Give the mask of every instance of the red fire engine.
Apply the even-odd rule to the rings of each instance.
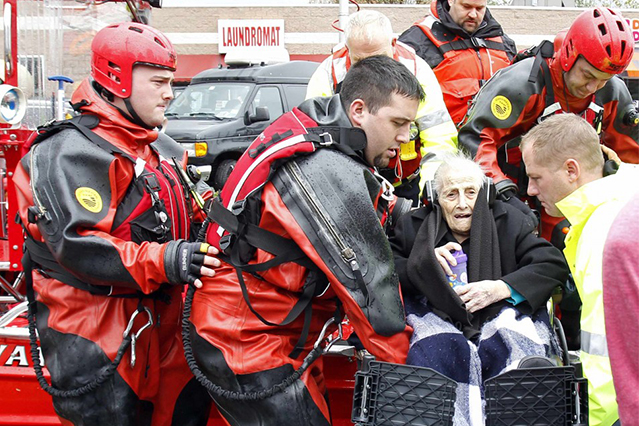
[[[148,19],[151,5],[159,1],[122,0],[100,1],[31,0],[27,1],[3,0],[5,81],[0,86],[0,356],[0,425],[59,425],[50,396],[38,385],[31,360],[26,317],[27,308],[21,263],[23,240],[22,229],[15,221],[17,205],[12,179],[13,172],[23,153],[23,146],[36,127],[63,114],[60,99],[56,102],[45,72],[52,70],[64,70],[63,58],[89,64],[88,53],[91,39],[97,30],[92,23],[99,19],[111,22]],[[331,389],[332,409],[336,425],[350,425],[351,405],[356,367],[353,348],[342,347],[333,350],[335,356],[329,356],[326,362],[332,367],[326,381]],[[208,425],[224,425],[214,407]],[[60,76],[48,79],[60,81]],[[45,378],[50,379],[45,368]]]

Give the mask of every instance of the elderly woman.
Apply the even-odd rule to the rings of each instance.
[[[405,300],[408,323],[415,329],[406,363],[433,368],[458,382],[454,425],[483,424],[482,383],[487,379],[518,365],[524,357],[542,359],[558,354],[557,345],[544,307],[553,290],[567,279],[568,271],[561,253],[549,243],[534,234],[534,227],[524,213],[501,201],[491,199],[490,187],[479,165],[457,153],[446,157],[436,173],[433,185],[438,197],[429,204],[402,217],[396,226],[391,242]],[[446,276],[452,274],[450,266],[456,263],[450,251],[462,249],[468,256],[468,285],[451,287]]]

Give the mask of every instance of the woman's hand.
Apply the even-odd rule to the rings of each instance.
[[[511,293],[506,283],[501,280],[484,280],[475,282],[462,286],[456,286],[454,290],[465,304],[466,309],[472,313],[480,310],[498,301],[511,297]]]
[[[436,258],[443,269],[446,275],[451,276],[453,275],[453,273],[450,266],[456,266],[457,262],[451,253],[451,250],[459,251],[463,249],[458,243],[450,242],[442,246],[439,247],[434,250]]]

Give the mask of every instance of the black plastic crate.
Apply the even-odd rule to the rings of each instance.
[[[561,367],[518,369],[512,370],[485,381],[486,421],[487,426],[553,426],[586,425],[588,421],[588,403],[587,380],[582,378],[576,378],[574,366]]]
[[[356,373],[352,419],[355,424],[360,426],[373,425],[449,426],[453,424],[454,406],[456,395],[456,382],[431,369],[413,366],[373,361],[365,358],[361,370]]]

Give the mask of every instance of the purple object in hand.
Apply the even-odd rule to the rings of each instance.
[[[457,262],[457,266],[450,266],[454,276],[448,276],[449,282],[452,287],[468,284],[467,267],[467,255],[461,250],[451,253]]]

